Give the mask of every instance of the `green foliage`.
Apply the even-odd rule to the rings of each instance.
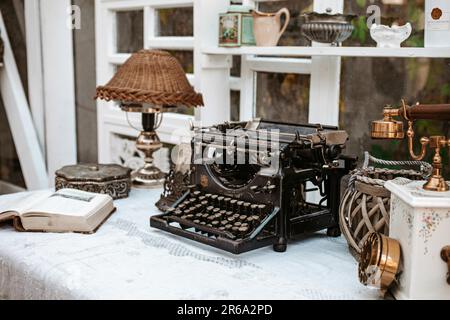
[[[353,33],[352,35],[352,39],[356,39],[362,45],[364,45],[367,39],[367,38],[369,31],[368,26],[367,28],[366,18],[365,16],[361,16],[354,20],[353,24],[355,28]]]
[[[446,98],[450,97],[450,84],[448,83],[447,83],[443,85],[441,89],[441,95],[444,97],[448,97]]]
[[[423,35],[416,34],[412,36],[405,42],[407,47],[424,47],[424,39]]]
[[[362,8],[364,8],[366,5],[366,0],[356,0],[357,5]]]

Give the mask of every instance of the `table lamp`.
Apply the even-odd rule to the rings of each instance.
[[[153,163],[153,153],[162,147],[160,140],[156,132],[162,121],[162,114],[178,107],[192,107],[203,106],[203,99],[201,94],[195,92],[190,84],[182,67],[177,59],[167,52],[155,50],[141,50],[130,57],[119,69],[112,79],[104,86],[98,86],[95,99],[103,99],[107,101],[115,101],[119,102],[122,110],[126,112],[137,112],[142,114],[142,122],[143,130],[137,139],[136,148],[145,154],[145,165],[133,173],[133,186],[140,188],[153,188],[163,184],[165,176]]]

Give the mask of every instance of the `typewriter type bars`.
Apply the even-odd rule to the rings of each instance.
[[[329,234],[338,235],[339,231],[337,214],[339,203],[337,198],[340,178],[352,169],[354,160],[340,156],[349,135],[332,127],[323,128],[316,125],[296,125],[256,120],[246,123],[230,123],[201,129],[196,132],[192,143],[193,159],[190,189],[164,214],[151,217],[151,226],[206,244],[237,254],[270,245],[274,246],[275,251],[282,252],[286,250],[287,240],[300,233],[311,232],[329,228]],[[306,193],[319,190],[322,196],[319,204],[306,203]],[[312,182],[317,188],[307,189],[306,182]],[[238,156],[244,158],[244,164],[236,164]],[[225,161],[226,157],[233,159],[231,164]],[[277,134],[271,136],[270,131],[275,129]]]

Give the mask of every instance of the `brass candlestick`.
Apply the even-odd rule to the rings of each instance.
[[[433,149],[435,153],[433,159],[433,170],[431,176],[423,188],[429,191],[436,191],[441,192],[448,191],[449,187],[442,175],[442,163],[441,148],[450,147],[450,140],[443,136],[422,137],[420,140],[421,148],[419,155],[416,155],[414,148],[414,120],[440,120],[445,121],[450,120],[450,105],[423,105],[417,104],[414,106],[407,106],[404,100],[402,100],[402,107],[397,109],[389,107],[385,108],[383,113],[384,117],[382,120],[372,122],[372,138],[377,139],[404,139],[405,136],[403,128],[403,123],[394,119],[394,117],[399,117],[405,119],[408,123],[407,137],[408,141],[408,147],[411,158],[419,161],[424,159],[426,155],[428,146]]]

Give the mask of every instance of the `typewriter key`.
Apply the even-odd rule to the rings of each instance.
[[[202,200],[201,205],[205,207],[207,206],[209,202],[207,201],[203,201]]]
[[[198,196],[202,193],[200,191],[196,191],[192,194],[197,197]]]
[[[249,227],[249,224],[248,223],[244,223],[240,226],[243,227]]]
[[[230,207],[231,211],[234,211],[236,208],[237,200],[233,199],[234,200],[230,200]]]
[[[185,217],[189,220],[193,220],[194,219],[194,215],[193,214],[189,214]]]
[[[219,227],[220,232],[221,231],[225,231],[227,229],[223,226],[221,227]]]
[[[182,211],[180,210],[175,210],[174,215],[179,216],[183,215],[182,214]]]
[[[199,225],[205,226],[206,224],[207,223],[203,221],[199,223],[201,224]]]
[[[212,228],[212,224],[206,224],[207,227]]]
[[[198,198],[200,202],[201,202],[205,200],[207,198],[205,196],[201,196],[199,197]]]
[[[213,227],[218,227],[220,223],[219,221],[215,220],[211,223]]]
[[[221,211],[220,208],[214,208],[213,211],[214,214],[216,214],[220,212]]]
[[[239,219],[242,223],[244,221],[249,217],[247,215],[241,215],[239,218]]]
[[[190,213],[194,213],[196,211],[196,207],[195,206],[191,206],[190,208],[189,206],[189,210],[192,212]]]
[[[208,211],[210,211],[214,210],[214,207],[213,206],[209,206],[205,209]]]
[[[168,214],[173,214],[174,213],[176,209],[174,208],[168,208],[165,213]]]
[[[229,224],[228,223],[225,227],[226,230],[231,230],[233,227],[233,225]]]
[[[233,217],[236,219],[238,219],[240,216],[240,214],[236,214],[238,213],[234,214],[233,213]]]
[[[237,233],[239,231],[239,227],[233,226],[231,230],[232,230],[233,233]]]
[[[207,219],[209,221],[214,221],[216,219],[215,216],[208,216]]]
[[[192,221],[196,224],[200,224],[200,220],[197,219],[197,220]]]
[[[180,217],[182,218],[180,219],[187,220],[187,216],[185,215],[184,215]]]
[[[244,235],[248,233],[249,229],[248,227],[242,227],[238,229],[239,233],[242,235]]]
[[[202,213],[197,213],[196,215],[195,213],[195,218],[200,219],[204,216],[203,215]]]
[[[255,216],[252,216],[253,221],[257,223],[258,223],[262,220],[261,219],[258,215],[253,215]]]
[[[207,199],[208,198],[211,198],[212,194],[209,194],[209,193],[205,195]]]
[[[241,227],[242,225],[242,223],[240,222],[235,222],[234,225],[236,227]]]
[[[183,210],[186,206],[185,204],[181,204],[178,206],[178,210],[179,209]]]
[[[227,218],[228,222],[232,223],[237,220],[236,219],[234,216],[233,216]]]
[[[219,195],[212,195],[211,198],[211,200],[215,202],[217,200],[218,196]]]
[[[222,220],[220,224],[223,226],[226,226],[228,223],[228,221],[226,220]]]
[[[247,202],[246,201],[243,205],[245,213],[248,214],[250,214],[250,211],[251,203]]]

